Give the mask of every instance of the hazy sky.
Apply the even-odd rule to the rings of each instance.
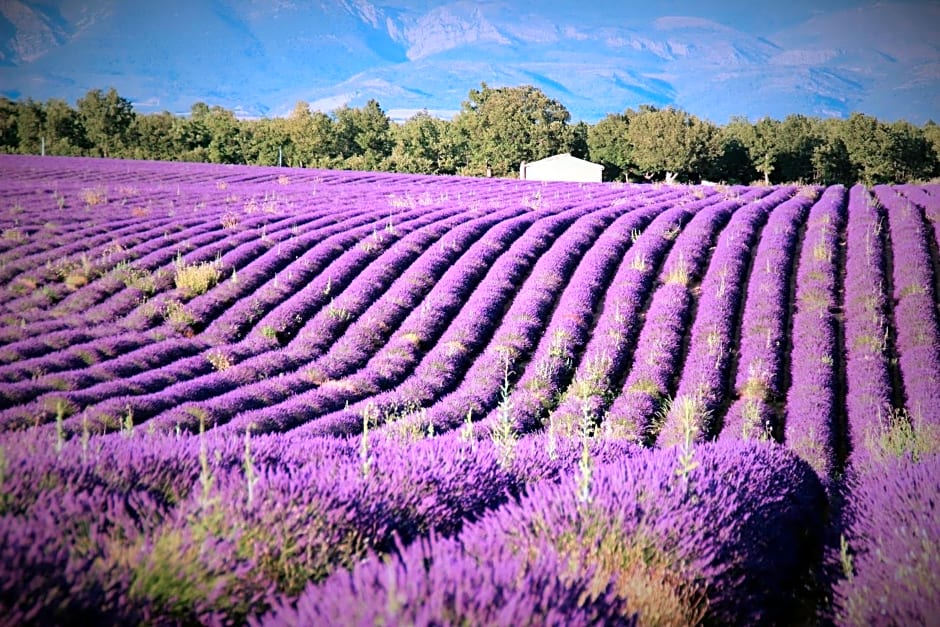
[[[519,0],[119,0],[53,0],[46,2],[0,0],[0,93],[12,97],[76,99],[89,89],[113,85],[149,110],[187,111],[198,100],[224,105],[247,115],[283,114],[299,99],[330,108],[375,97],[387,108],[455,110],[469,89],[485,81],[492,85],[533,83],[563,101],[576,115],[590,119],[644,103],[676,105],[719,121],[730,115],[779,116],[791,112],[844,116],[856,109],[891,118],[940,118],[940,0],[901,2],[897,0],[791,0],[781,3],[754,0],[625,2],[621,0],[543,0],[524,4]],[[656,21],[667,16],[703,18],[729,28],[699,28],[694,21]],[[555,26],[570,26],[576,37],[553,32]]]

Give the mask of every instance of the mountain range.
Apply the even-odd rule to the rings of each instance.
[[[344,104],[356,107],[375,97],[393,119],[403,119],[422,109],[445,118],[458,111],[469,90],[485,82],[491,87],[532,84],[568,107],[574,120],[593,122],[608,114],[644,104],[673,105],[722,124],[732,116],[781,118],[792,113],[844,117],[856,110],[888,120],[940,120],[940,2],[862,2],[845,0],[823,3],[797,0],[784,4],[737,0],[713,3],[673,0],[639,4],[609,0],[577,3],[565,0],[526,3],[515,0],[131,0],[0,0],[0,93],[10,98],[62,98],[73,103],[90,89],[113,86],[141,112],[166,110],[185,114],[195,101],[221,105],[244,117],[286,115],[300,99],[325,112]]]

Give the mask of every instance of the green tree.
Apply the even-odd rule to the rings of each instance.
[[[295,149],[292,143],[287,119],[282,118],[264,119],[244,121],[241,125],[241,138],[243,149],[243,157],[246,163],[258,165],[279,165],[290,166],[299,161],[299,157],[295,157]]]
[[[434,118],[426,110],[416,114],[401,125],[394,127],[394,138],[395,144],[390,157],[390,164],[395,171],[403,172],[433,174],[452,173],[448,171],[446,148],[446,122]]]
[[[130,101],[118,95],[117,91],[112,87],[105,94],[99,89],[91,90],[77,102],[78,110],[85,133],[94,153],[104,157],[120,156],[121,151],[128,145],[135,115]]]
[[[893,181],[900,182],[915,182],[929,179],[937,173],[937,164],[932,144],[923,130],[906,121],[897,121],[887,125],[887,135],[889,140],[888,155],[893,171]]]
[[[854,113],[840,124],[840,135],[848,151],[851,161],[860,181],[868,185],[912,181],[930,178],[936,173],[937,164],[931,143],[924,131],[907,122],[901,121],[888,124],[868,115]]]
[[[892,169],[888,155],[890,140],[886,126],[874,117],[854,112],[848,119],[842,122],[840,137],[846,146],[851,162],[859,180],[867,185],[892,182]]]
[[[713,181],[720,181],[732,184],[747,184],[756,179],[758,175],[747,148],[741,139],[727,133],[726,128],[722,127],[714,138],[714,157],[711,161],[706,172],[706,178]]]
[[[132,153],[135,158],[161,160],[179,160],[189,148],[182,140],[178,127],[181,120],[166,111],[160,113],[137,115],[134,124],[134,134],[137,141]]]
[[[307,102],[299,101],[287,119],[286,127],[292,147],[290,158],[290,165],[304,167],[329,167],[337,156],[338,152],[334,135],[333,120],[327,115],[318,111],[312,112]]]
[[[765,116],[751,127],[751,132],[747,133],[744,144],[757,172],[763,176],[765,185],[770,185],[770,175],[777,167],[777,162],[780,158],[780,152],[777,146],[777,130],[780,125],[778,121]]]
[[[833,136],[824,138],[814,147],[813,154],[811,159],[813,167],[813,179],[817,184],[829,185],[840,183],[847,184],[855,181],[855,175],[847,148],[841,138]]]
[[[0,97],[0,152],[7,153],[12,153],[17,151],[19,144],[17,133],[18,103],[4,97]]]
[[[500,176],[517,172],[521,162],[540,159],[556,153],[570,150],[574,137],[569,125],[570,113],[561,103],[548,97],[540,90],[530,85],[492,89],[482,82],[480,90],[472,89],[454,121],[456,128],[464,137],[468,151],[465,171],[469,174],[481,174],[487,172]]]
[[[935,169],[940,175],[940,125],[937,125],[933,120],[929,120],[923,127],[923,132],[925,137],[931,145],[934,153],[933,158],[935,165]]]
[[[181,152],[178,159],[182,161],[199,162],[209,162],[208,148],[212,140],[210,131],[205,122],[209,114],[209,106],[202,102],[192,104],[189,116],[175,118],[172,131],[174,141],[180,148]]]
[[[636,167],[648,179],[663,178],[668,182],[679,180],[697,180],[706,172],[712,158],[713,140],[717,130],[713,125],[679,109],[670,107],[665,109],[647,109],[629,117],[627,136],[632,149],[632,157]]]
[[[239,164],[244,163],[242,152],[239,123],[233,112],[218,105],[209,106],[199,101],[191,108],[191,125],[192,138],[196,143],[196,147],[204,147],[205,156],[211,163]],[[209,142],[202,146],[207,137]]]
[[[345,158],[345,165],[353,169],[366,170],[378,169],[386,158],[390,156],[393,143],[389,119],[376,100],[371,99],[361,108],[341,107],[334,112],[335,121],[334,125],[339,155]]]
[[[777,180],[781,182],[807,182],[814,180],[814,168],[813,157],[816,147],[822,143],[822,139],[817,131],[812,119],[802,115],[789,115],[777,126],[776,141],[777,166],[776,168]]]
[[[585,122],[580,121],[571,127],[571,136],[568,151],[574,157],[586,160],[590,160],[590,149],[588,139],[590,128]]]
[[[594,161],[604,166],[604,180],[618,180],[623,176],[628,176],[635,167],[632,156],[633,152],[628,135],[629,123],[628,113],[622,114],[609,114],[589,128],[587,140],[590,157]]]
[[[88,148],[88,144],[81,118],[76,110],[70,107],[64,100],[56,99],[50,99],[43,105],[44,115],[43,133],[46,154],[79,156]]]
[[[438,121],[439,129],[439,152],[438,159],[441,174],[456,174],[467,169],[469,161],[469,143],[467,137],[454,121]]]
[[[41,146],[44,121],[44,112],[41,104],[30,99],[27,100],[18,104],[16,122],[16,135],[18,139],[18,151],[22,154],[40,154]]]

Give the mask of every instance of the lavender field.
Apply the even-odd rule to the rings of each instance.
[[[930,624],[940,609],[940,186],[731,187],[553,183],[372,173],[1,155],[0,180],[0,624],[479,625]]]

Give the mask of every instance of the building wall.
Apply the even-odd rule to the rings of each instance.
[[[602,168],[594,164],[577,159],[551,159],[525,164],[522,169],[521,177],[527,180],[546,181],[591,182],[600,182],[602,178]]]

